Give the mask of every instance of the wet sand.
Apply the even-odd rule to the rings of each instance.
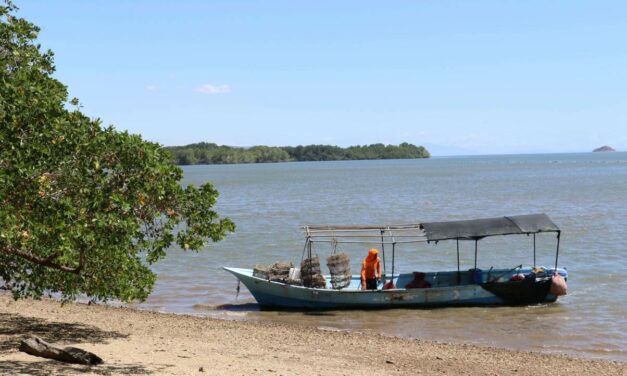
[[[323,330],[306,326],[278,323],[218,320],[210,318],[169,314],[100,305],[69,303],[64,305],[54,300],[29,300],[13,301],[9,295],[1,294],[0,299],[0,374],[51,375],[92,374],[105,375],[160,374],[185,375],[244,375],[265,374],[288,375],[359,375],[386,374],[397,375],[444,374],[467,375],[591,375],[627,375],[627,363],[572,358],[564,356],[525,352],[468,345],[446,344],[377,335]],[[17,351],[20,338],[26,334],[35,334],[56,345],[79,347],[97,354],[105,360],[104,364],[92,367],[71,365],[32,356]]]

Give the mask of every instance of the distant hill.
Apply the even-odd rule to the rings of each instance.
[[[613,152],[617,151],[613,148],[609,146],[604,146],[597,148],[592,151],[594,152]]]
[[[182,146],[165,147],[173,154],[175,162],[180,165],[209,164],[263,163],[297,161],[320,161],[353,160],[400,159],[430,158],[430,154],[425,147],[406,143],[402,143],[398,145],[385,145],[380,143],[360,146],[352,146],[345,148],[329,145],[316,145],[276,147],[263,146],[243,147],[235,147],[203,142]]]

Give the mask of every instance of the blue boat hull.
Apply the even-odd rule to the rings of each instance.
[[[467,283],[450,286],[438,286],[434,284],[432,288],[376,290],[359,290],[358,285],[358,277],[354,277],[350,287],[340,290],[310,288],[270,281],[252,276],[251,269],[228,268],[223,268],[231,273],[245,285],[260,305],[264,307],[296,309],[371,309],[394,308],[422,308],[456,306],[486,306],[520,304],[507,298],[504,294],[496,294],[478,284]],[[547,303],[556,301],[557,297],[547,290],[532,303]],[[401,287],[405,285],[408,275],[401,275],[394,278],[394,282]],[[456,272],[440,272],[442,276],[451,275]]]

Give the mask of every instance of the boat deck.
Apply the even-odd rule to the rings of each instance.
[[[454,271],[424,272],[424,281],[428,282],[431,288],[450,287],[468,285],[474,285],[496,280],[501,281],[509,281],[511,277],[517,274],[528,274],[532,271],[533,267],[523,267],[516,269],[500,269],[484,270],[481,272],[480,281],[474,278],[478,275],[468,270],[458,272]],[[415,279],[414,272],[410,273],[402,273],[394,275],[393,281],[398,289],[403,289]],[[341,291],[352,290],[361,290],[361,276],[357,275],[353,275],[350,284]],[[544,268],[547,272],[537,275],[538,278],[548,277],[553,274],[554,269],[548,268]],[[327,282],[326,289],[332,289],[330,275],[324,275]],[[567,271],[561,268],[557,270],[562,276],[567,277]],[[379,285],[379,289],[382,289],[383,281]],[[389,275],[385,280],[389,282]]]

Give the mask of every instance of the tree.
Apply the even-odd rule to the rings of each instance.
[[[210,183],[197,187],[180,185],[183,171],[172,163],[172,156],[159,145],[143,140],[140,136],[117,131],[112,127],[103,128],[99,120],[92,120],[82,113],[76,99],[69,101],[66,87],[52,76],[55,70],[52,51],[42,52],[36,40],[39,29],[28,21],[14,16],[17,8],[7,0],[0,8],[0,277],[16,297],[38,297],[59,292],[64,299],[73,299],[82,294],[94,300],[120,299],[126,301],[146,299],[156,278],[148,266],[164,257],[168,248],[175,243],[185,250],[200,250],[207,240],[218,241],[234,229],[233,221],[221,217],[213,210],[218,194]]]

